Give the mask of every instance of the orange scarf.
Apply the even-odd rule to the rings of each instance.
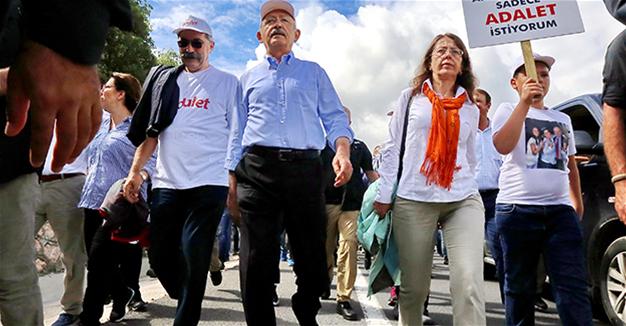
[[[460,127],[459,110],[466,101],[466,92],[458,97],[450,99],[440,99],[434,91],[429,87],[428,83],[424,83],[423,90],[423,94],[428,98],[432,104],[432,118],[425,158],[420,170],[427,180],[427,185],[436,184],[443,188],[450,190],[454,172],[460,168],[456,168],[456,159]]]

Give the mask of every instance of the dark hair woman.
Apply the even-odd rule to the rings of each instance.
[[[486,324],[484,303],[483,272],[484,209],[474,178],[476,164],[475,147],[476,131],[478,127],[479,111],[472,101],[475,80],[466,47],[458,36],[448,33],[434,37],[409,88],[402,92],[389,127],[390,137],[386,145],[379,171],[381,178],[378,195],[374,206],[379,215],[383,216],[393,206],[393,235],[398,248],[401,277],[399,308],[401,325],[422,325],[422,306],[429,292],[434,232],[438,223],[443,227],[450,263],[450,288],[452,293],[453,315],[454,324],[482,325]],[[404,119],[408,113],[405,154],[400,158]],[[392,197],[398,174],[400,159],[403,167],[401,177],[398,183],[395,202]]]

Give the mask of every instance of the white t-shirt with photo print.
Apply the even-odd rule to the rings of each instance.
[[[171,125],[161,132],[158,140],[156,172],[153,185],[154,188],[185,189],[208,185],[228,186],[228,171],[224,167],[232,114],[239,102],[239,83],[237,77],[211,66],[204,70],[194,73],[183,71],[177,79],[179,90],[179,103],[177,113]]]
[[[569,171],[567,167],[568,157],[576,153],[571,120],[566,114],[548,109],[531,108],[528,113],[523,126],[519,140],[512,152],[504,156],[499,182],[500,189],[496,203],[535,205],[551,205],[562,204],[572,206],[569,194]],[[516,104],[508,103],[503,103],[498,108],[493,118],[493,129],[495,134],[502,128],[514,110]],[[536,165],[528,164],[528,151],[530,147],[526,145],[533,136],[532,129],[536,128],[541,131],[539,157]],[[558,159],[554,159],[554,145],[556,137],[560,137],[566,144],[562,151],[568,155],[561,155]],[[542,154],[542,146],[550,146]],[[547,155],[542,161],[542,155]]]

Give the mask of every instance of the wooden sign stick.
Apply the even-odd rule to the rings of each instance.
[[[532,79],[538,82],[538,78],[536,68],[531,45],[530,40],[526,40],[520,42],[522,50],[525,66],[526,75]]]

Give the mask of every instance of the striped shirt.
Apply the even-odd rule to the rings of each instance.
[[[107,192],[113,183],[120,179],[127,177],[131,167],[136,148],[126,136],[131,122],[131,117],[127,118],[114,128],[110,129],[111,119],[109,113],[103,116],[101,127],[93,140],[89,145],[87,149],[88,161],[88,174],[81,195],[81,197],[78,208],[99,209]],[[155,168],[156,154],[155,153],[147,163],[145,167],[149,174],[153,174]],[[142,187],[142,194],[146,199],[146,186]]]

